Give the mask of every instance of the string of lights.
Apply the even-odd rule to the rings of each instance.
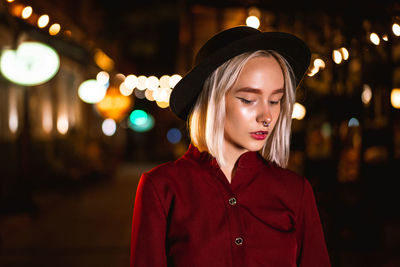
[[[149,101],[155,101],[158,107],[166,109],[169,105],[169,97],[175,85],[181,78],[180,74],[168,75],[164,75],[159,78],[153,75],[148,76],[131,74],[125,75],[117,71],[114,60],[101,49],[97,47],[93,47],[92,51],[94,63],[101,69],[95,78],[84,81],[77,90],[79,96],[81,100],[87,103],[95,105],[101,115],[106,119],[112,119],[115,121],[120,121],[122,117],[126,116],[128,110],[132,108],[134,100],[131,96],[140,99],[146,99]],[[35,26],[40,30],[47,31],[50,36],[57,36],[61,35],[79,42],[76,38],[72,31],[67,29],[47,14],[38,14],[32,6],[22,4],[15,0],[4,0],[10,4],[8,9],[10,14],[23,20]],[[307,74],[309,77],[313,77],[326,68],[326,63],[323,59],[331,58],[334,63],[339,65],[348,60],[351,56],[351,50],[343,46],[332,51],[331,56],[312,54],[314,58]],[[387,33],[369,32],[367,38],[373,45],[378,46],[392,38],[396,38],[400,36],[400,27],[398,17],[394,17],[391,29],[393,36]],[[245,22],[249,27],[259,28],[261,24],[261,12],[257,7],[253,7],[248,10],[248,15]],[[300,120],[303,119],[306,113],[306,108],[299,103],[295,104],[292,118]],[[394,87],[391,92],[391,103],[394,108],[400,108],[400,89]],[[371,100],[372,95],[372,91],[368,85],[364,85],[361,99],[365,105]],[[118,79],[111,79],[110,76],[114,76]],[[118,101],[109,99],[116,99],[118,96]],[[113,113],[118,115],[109,115]]]

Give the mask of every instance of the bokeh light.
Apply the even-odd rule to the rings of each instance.
[[[44,102],[42,108],[42,127],[45,133],[49,134],[50,133],[51,133],[53,126],[53,119],[51,102],[48,100]]]
[[[66,115],[60,115],[57,120],[57,129],[60,134],[65,135],[68,131],[69,128],[69,124],[68,119]]]
[[[53,35],[57,35],[60,31],[61,29],[61,25],[57,23],[55,23],[51,25],[49,29],[49,34],[55,36]]]
[[[250,27],[254,27],[252,28],[258,29],[260,25],[260,21],[258,17],[254,16],[251,16],[247,17],[246,21],[246,25]]]
[[[378,45],[380,44],[380,40],[379,36],[375,33],[371,33],[370,36],[370,40],[373,44]]]
[[[148,131],[152,129],[154,125],[154,119],[151,115],[146,112],[142,110],[136,110],[132,111],[129,117],[129,127],[133,130],[137,132],[144,132]]]
[[[136,97],[140,99],[144,99],[146,97],[145,95],[145,91],[140,90],[136,88],[135,87],[134,92]]]
[[[152,101],[154,101],[155,100],[153,96],[153,91],[149,90],[146,90],[145,92],[145,96],[147,100]]]
[[[104,118],[110,118],[116,121],[120,121],[128,112],[131,108],[133,104],[133,99],[127,96],[121,94],[119,88],[114,87],[110,87],[107,91],[106,95],[101,101],[96,104],[97,109]]]
[[[349,58],[349,54],[348,50],[344,47],[343,47],[338,50],[341,52],[343,60],[347,60]]]
[[[106,54],[100,49],[95,49],[94,56],[94,60],[97,65],[98,66],[102,69],[109,72],[114,68],[114,61]]]
[[[395,22],[392,26],[392,30],[393,32],[396,36],[400,36],[400,25],[396,23]]]
[[[45,44],[37,42],[24,42],[18,46],[17,50],[3,50],[0,60],[0,65],[1,71],[6,78],[14,83],[22,85],[38,85],[49,81],[58,72],[60,64],[60,60],[56,51],[51,47]]]
[[[126,87],[133,90],[138,84],[138,78],[134,75],[131,74],[126,77],[124,82]]]
[[[96,80],[94,79],[90,79],[88,80],[87,80],[82,83],[81,84],[78,89],[78,94],[81,100],[87,103],[92,104],[100,102],[105,96],[107,91],[107,88]]]
[[[171,76],[169,80],[169,82],[170,88],[174,88],[175,86],[182,78],[179,74],[175,74]]]
[[[160,85],[158,85],[162,88],[166,88],[170,87],[169,80],[170,80],[170,76],[168,75],[163,75],[160,79]]]
[[[31,6],[27,6],[22,10],[21,17],[24,19],[28,19],[32,14],[33,10]]]
[[[43,28],[47,26],[49,22],[49,16],[45,14],[43,15],[41,15],[38,20],[37,23],[37,24],[39,28]]]
[[[18,17],[21,16],[22,12],[23,8],[24,10],[24,5],[20,4],[13,4],[10,9],[10,13],[14,16]]]
[[[161,108],[167,108],[169,106],[169,102],[160,101],[156,101],[157,106]]]
[[[399,109],[400,109],[400,88],[394,88],[393,90],[392,88],[391,95],[391,103],[394,108]]]
[[[147,78],[145,84],[146,88],[152,91],[156,90],[158,87],[160,83],[158,78],[154,76],[151,76]]]
[[[9,127],[11,132],[14,133],[16,133],[18,129],[19,121],[18,117],[17,100],[17,96],[15,90],[11,90],[10,93],[8,103],[9,108],[8,127]]]
[[[66,30],[62,33],[67,37],[71,37],[72,36],[72,32],[70,30]]]
[[[126,78],[126,76],[125,75],[121,73],[117,73],[116,75],[115,73],[115,79],[121,82],[125,80]]]
[[[342,61],[342,53],[341,55],[340,51],[336,50],[334,50],[332,54],[333,61],[337,64],[340,64]]]
[[[107,136],[113,136],[115,134],[116,130],[116,123],[113,119],[107,118],[109,119],[105,119],[102,124],[102,129],[103,133]]]
[[[310,71],[306,74],[311,77],[315,75],[317,72],[318,74],[319,68],[314,65],[313,66]]]
[[[108,87],[109,83],[110,77],[108,73],[104,71],[100,71],[96,76],[96,80],[101,84]]]
[[[306,111],[305,107],[302,105],[296,102],[294,105],[293,109],[292,118],[294,119],[301,120],[305,117]]]
[[[167,133],[167,139],[170,143],[175,144],[179,143],[182,137],[182,134],[180,130],[176,128],[171,128]]]
[[[353,118],[350,119],[348,123],[348,127],[358,127],[359,125],[359,121],[358,119],[353,117]]]
[[[125,82],[122,82],[119,87],[119,90],[122,95],[126,96],[130,96],[133,92],[133,88],[130,88],[126,86]]]
[[[147,87],[146,86],[147,77],[143,75],[142,75],[138,77],[138,82],[136,88],[140,90],[146,90]]]
[[[363,86],[363,90],[361,95],[361,99],[363,103],[367,105],[368,104],[370,103],[372,96],[372,92],[371,88],[368,84],[364,84]]]
[[[170,88],[157,88],[156,90],[152,91],[152,97],[153,97],[155,101],[162,102],[169,102],[170,95],[172,91]]]
[[[320,69],[324,69],[325,67],[325,63],[322,59],[318,58],[316,58],[313,63],[315,67],[316,67]]]

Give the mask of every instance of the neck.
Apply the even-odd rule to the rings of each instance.
[[[237,163],[238,159],[241,155],[247,151],[247,150],[238,147],[229,142],[225,142],[225,159],[226,165],[223,167],[221,169],[230,183],[231,183],[233,177],[237,168]]]

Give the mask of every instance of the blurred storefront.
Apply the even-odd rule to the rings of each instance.
[[[107,176],[115,167],[122,155],[121,149],[125,141],[123,131],[119,131],[111,137],[105,136],[100,129],[104,118],[90,105],[85,103],[78,97],[77,90],[82,82],[96,75],[101,69],[94,63],[93,50],[85,44],[79,41],[80,31],[73,32],[78,38],[71,38],[70,30],[55,31],[51,24],[40,26],[40,16],[22,3],[6,3],[0,3],[0,47],[2,51],[0,86],[0,159],[1,163],[0,196],[0,211],[5,212],[32,211],[34,207],[30,195],[35,190],[46,190],[55,187],[62,187],[74,182],[82,182]],[[23,49],[26,44],[38,44],[54,54],[59,63],[54,65],[49,55],[42,51]],[[43,75],[47,75],[48,68],[56,68],[51,76],[37,79]],[[74,26],[70,20],[62,27]],[[11,60],[6,59],[7,54]]]

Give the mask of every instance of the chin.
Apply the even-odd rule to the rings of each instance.
[[[258,144],[250,144],[245,148],[249,151],[258,151],[262,149],[265,143],[260,143]]]

